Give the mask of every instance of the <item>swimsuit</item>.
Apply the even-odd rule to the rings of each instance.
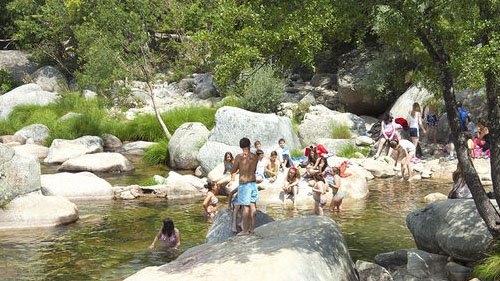
[[[340,197],[345,198],[345,194],[343,193],[337,193],[332,196],[342,196]]]
[[[161,240],[163,241],[167,241],[168,243],[173,244],[177,242],[177,237],[176,239],[175,233],[171,236],[169,237],[165,236],[162,232],[161,236]]]
[[[209,205],[211,205],[215,207],[216,207],[218,202],[218,198],[216,197],[214,197],[209,203]]]
[[[315,202],[319,203],[320,205],[324,205],[328,202],[327,201],[326,199],[322,199],[318,200],[315,199]]]
[[[256,182],[248,182],[250,183],[240,184],[238,188],[238,204],[244,206],[249,206],[251,202],[252,203],[256,203],[258,200],[258,192]]]
[[[438,124],[437,118],[436,114],[427,114],[427,119],[426,124],[429,126],[437,126]]]
[[[232,165],[230,162],[229,164],[225,164],[225,167],[226,171],[231,171],[232,167]],[[226,176],[230,176],[230,174],[231,173],[227,172],[223,175]]]

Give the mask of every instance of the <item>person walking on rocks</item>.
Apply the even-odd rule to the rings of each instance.
[[[258,193],[255,174],[258,158],[256,154],[250,152],[250,141],[247,137],[240,139],[240,147],[243,152],[235,157],[234,165],[232,167],[232,174],[239,170],[238,203],[242,209],[242,231],[237,235],[247,235],[253,233],[255,225],[256,202],[258,201]]]

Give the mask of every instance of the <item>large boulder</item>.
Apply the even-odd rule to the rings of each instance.
[[[206,142],[210,133],[210,132],[202,123],[196,122],[189,122],[181,125],[174,133],[168,144],[168,150],[171,168],[180,169],[194,169],[199,166],[197,156],[200,149]]]
[[[166,179],[160,176],[155,176],[154,178],[158,185],[148,186],[142,186],[142,190],[150,191],[157,197],[163,198],[165,197],[169,200],[198,200],[205,197],[207,190],[203,187],[207,182],[206,178],[202,179],[191,175],[182,175],[173,171],[170,171]]]
[[[422,110],[425,102],[434,95],[426,89],[415,85],[413,85],[404,92],[396,101],[392,106],[389,111],[394,118],[398,118],[402,117],[409,121],[410,112],[411,114],[413,103],[418,102]]]
[[[312,78],[310,82],[310,85],[314,87],[332,88],[332,87],[336,86],[337,80],[337,78],[335,74],[327,73],[316,73]]]
[[[103,152],[103,142],[101,138],[96,136],[83,136],[74,140],[54,139],[50,147],[49,152],[47,158],[45,158],[44,163],[51,164],[57,164],[62,163],[69,159],[73,158],[89,153]]]
[[[36,84],[32,83],[24,85],[20,86],[0,96],[0,120],[6,119],[15,106],[20,105],[27,104],[31,104],[44,106],[56,100],[58,95],[42,90],[42,88]]]
[[[357,116],[351,113],[343,113],[331,110],[322,105],[310,106],[310,112],[306,114],[303,121],[298,127],[298,135],[303,146],[307,146],[316,142],[320,138],[332,138],[332,128],[333,124],[346,125],[351,132],[352,136],[364,135],[366,130],[364,120]]]
[[[199,74],[194,76],[194,81],[195,87],[194,92],[199,98],[204,99],[205,99],[218,96],[217,89],[213,82],[213,75],[209,73],[205,74]]]
[[[14,149],[0,143],[0,206],[4,205],[18,196],[40,190],[40,166],[38,160],[32,156],[27,156],[16,153]]]
[[[33,143],[39,144],[43,145],[45,142],[50,136],[50,131],[48,127],[42,124],[31,124],[17,131],[14,135],[17,136],[21,136],[28,140],[29,139],[31,139]]]
[[[38,159],[42,159],[46,157],[47,157],[49,149],[47,147],[35,144],[24,144],[26,145],[22,145],[13,147],[13,148],[16,152],[17,153],[21,155],[30,155],[37,157]]]
[[[346,54],[341,57],[341,65],[338,71],[338,95],[340,102],[344,104],[347,111],[359,115],[369,115],[376,116],[383,112],[391,104],[391,99],[377,98],[375,91],[367,89],[364,85],[363,81],[367,76],[369,72],[369,66],[376,54],[376,52],[370,49],[360,50],[356,49]]]
[[[117,147],[116,152],[129,156],[140,156],[144,155],[146,149],[153,145],[157,143],[155,142],[139,141],[134,141],[136,142],[132,142],[124,144],[118,148]]]
[[[29,59],[30,54],[22,51],[14,50],[0,50],[0,68],[4,68],[11,72],[14,78],[22,82],[26,76],[34,72],[38,68],[38,64],[34,62]]]
[[[44,66],[37,70],[31,75],[32,81],[41,87],[44,91],[53,92],[60,92],[63,90],[68,89],[68,83],[65,77],[59,70],[54,67],[50,66]]]
[[[103,139],[103,150],[106,152],[114,152],[120,147],[123,145],[120,139],[117,137],[113,135],[109,134],[104,134],[100,137]]]
[[[341,185],[344,189],[346,198],[360,199],[364,198],[368,195],[369,191],[366,172],[359,169],[354,165],[352,165],[346,169],[346,173],[350,173],[352,175],[341,179]]]
[[[233,238],[221,243],[204,244],[188,250],[174,261],[162,266],[146,268],[126,279],[127,281],[142,280],[195,280],[201,278],[219,280],[234,276],[239,280],[331,280],[358,281],[353,263],[349,255],[348,248],[341,230],[334,221],[327,217],[311,216],[277,221],[268,223],[255,229],[255,235]]]
[[[360,281],[393,281],[393,279],[390,273],[383,267],[379,265],[372,263],[364,261],[360,260],[356,261],[355,267],[359,275]]]
[[[365,169],[372,173],[376,178],[387,178],[395,176],[395,173],[392,165],[382,160],[376,160],[369,158],[365,159],[359,160],[356,162]]]
[[[493,239],[492,235],[489,233],[485,223],[479,215],[473,200],[461,199],[451,199],[434,202],[423,208],[418,209],[410,213],[406,218],[407,225],[413,236],[416,244],[419,249],[432,253],[443,254],[450,256],[457,260],[470,261],[476,261],[482,257],[483,253],[487,250]],[[496,206],[494,200],[490,201]]]
[[[74,172],[79,171],[86,171],[103,173],[112,172],[128,172],[134,170],[134,166],[127,158],[122,155],[118,153],[109,153],[101,152],[103,153],[86,154],[73,158],[67,160],[59,167],[58,171],[70,171]]]
[[[85,200],[108,199],[112,199],[114,194],[111,185],[106,181],[89,172],[81,172],[79,173],[67,173],[47,174],[41,176],[41,188],[42,194],[49,196],[51,195],[64,197],[70,200]]]
[[[241,138],[245,137],[249,138],[253,147],[253,142],[259,140],[262,144],[262,149],[268,154],[272,151],[278,148],[278,142],[281,138],[285,139],[286,143],[290,150],[300,148],[300,144],[298,139],[293,130],[290,118],[278,116],[274,114],[268,114],[256,113],[233,107],[226,106],[217,110],[215,117],[215,127],[213,128],[207,141],[199,151],[197,159],[205,172],[209,172],[219,163],[223,161],[224,153],[228,151],[232,152],[234,156],[242,151],[239,147],[239,142]]]
[[[8,230],[28,228],[50,227],[65,224],[78,220],[78,210],[75,204],[60,196],[43,196],[39,191],[16,197],[6,207],[0,208],[0,230]]]
[[[0,143],[2,143],[6,145],[12,146],[13,142],[14,143],[18,145],[22,145],[26,143],[26,138],[22,137],[23,136],[7,135],[2,135],[4,136],[0,136]]]
[[[222,208],[224,209],[219,210],[215,216],[214,221],[207,234],[205,242],[208,243],[217,243],[226,241],[230,238],[235,236],[231,229],[232,227],[233,211],[226,208]],[[255,228],[260,226],[275,221],[272,217],[267,214],[257,210],[256,217],[256,223]],[[241,212],[238,216],[238,220],[237,224],[241,222]]]

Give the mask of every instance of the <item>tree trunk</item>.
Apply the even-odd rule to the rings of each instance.
[[[439,78],[442,90],[448,117],[448,121],[454,138],[459,162],[465,180],[471,191],[475,204],[480,215],[486,224],[490,233],[496,238],[500,237],[500,215],[489,199],[481,183],[473,164],[467,149],[464,131],[461,126],[458,114],[456,98],[454,94],[453,79],[452,73],[448,66],[449,58],[439,37],[431,32],[429,29],[423,30],[423,28],[416,26],[417,35],[438,68],[439,72]],[[426,32],[434,39],[431,43]]]

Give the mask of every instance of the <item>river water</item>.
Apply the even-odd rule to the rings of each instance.
[[[77,201],[81,219],[74,223],[53,228],[10,232],[0,232],[0,280],[121,280],[145,267],[164,264],[174,259],[187,249],[203,243],[210,225],[203,220],[201,202],[180,205],[157,199],[134,201]],[[369,181],[370,193],[364,200],[346,201],[343,212],[324,213],[337,222],[343,231],[347,241],[352,259],[372,260],[376,254],[398,249],[415,247],[411,234],[406,227],[405,218],[409,212],[425,205],[421,199],[426,195],[433,192],[448,193],[451,184],[429,181],[422,181],[411,184],[394,179],[378,180]],[[171,217],[181,233],[181,246],[178,252],[169,254],[147,249],[161,226],[161,219]],[[297,207],[278,205],[266,205],[258,208],[272,216],[276,220],[313,214],[313,207]],[[132,175],[109,175],[105,178],[113,184],[136,184],[153,174],[165,174],[166,170],[160,167],[140,168]],[[53,172],[53,169],[44,167],[44,173]],[[225,206],[225,198],[220,196],[221,206]]]

